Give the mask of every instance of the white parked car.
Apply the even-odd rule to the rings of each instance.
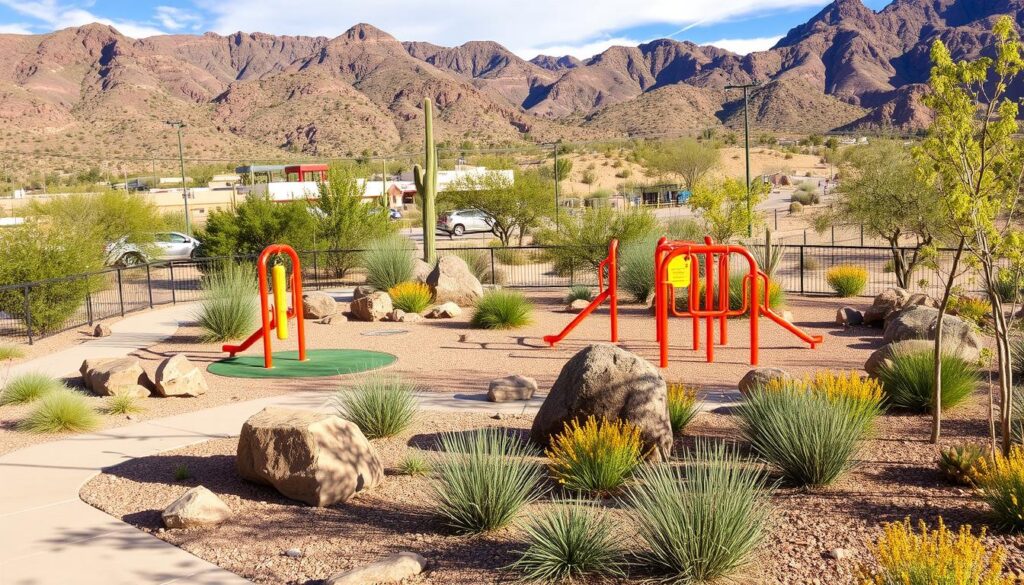
[[[487,214],[481,211],[473,209],[466,210],[457,210],[441,214],[438,218],[437,225],[437,229],[451,235],[460,236],[466,233],[477,232],[493,232],[493,219]]]
[[[155,258],[135,244],[127,242],[124,237],[106,246],[107,264],[121,266],[131,266],[144,263],[156,259],[164,260],[173,259],[187,259],[193,257],[200,245],[199,240],[179,232],[163,232],[154,234],[154,241],[153,254]]]

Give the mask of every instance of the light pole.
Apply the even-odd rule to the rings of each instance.
[[[559,186],[560,178],[558,166],[558,142],[549,144],[553,147],[553,165],[554,189],[556,231],[560,230],[559,212],[560,214],[559,203]]]
[[[751,187],[750,160],[749,137],[748,96],[748,89],[761,85],[756,82],[746,84],[726,85],[725,90],[736,89],[742,89],[743,93],[744,144],[745,156],[746,189],[747,203],[748,231],[748,237],[752,237],[752,226]]]
[[[186,234],[191,236],[191,224],[188,199],[188,193],[187,189],[183,154],[182,129],[185,125],[183,121],[178,120],[174,121],[165,121],[165,123],[174,127],[177,129],[177,133],[179,156],[180,169],[182,185],[182,194],[184,203],[185,223]]]

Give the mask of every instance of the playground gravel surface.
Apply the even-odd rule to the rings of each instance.
[[[554,349],[547,346],[541,337],[560,331],[575,316],[564,312],[563,289],[525,292],[535,305],[532,324],[512,331],[487,331],[469,327],[470,310],[465,310],[458,318],[405,323],[347,321],[340,313],[329,324],[307,321],[307,348],[347,348],[388,352],[399,359],[384,370],[406,377],[425,392],[445,392],[478,397],[486,393],[489,380],[515,373],[537,378],[542,395],[555,380],[563,364],[575,353],[590,343],[608,342],[609,322],[606,306],[595,312]],[[822,334],[826,340],[814,351],[777,325],[762,319],[760,364],[786,368],[797,373],[822,369],[860,369],[870,352],[880,344],[881,330],[863,327],[844,329],[834,324],[835,309],[845,304],[866,308],[870,299],[851,299],[792,297],[788,303],[796,324],[811,334]],[[208,374],[209,392],[194,398],[146,398],[139,401],[144,411],[133,415],[102,415],[102,428],[209,408],[217,405],[300,391],[321,390],[327,393],[360,380],[363,374],[310,378],[272,379],[268,380],[229,378]],[[749,369],[748,319],[730,319],[730,346],[716,348],[715,363],[706,364],[704,351],[693,352],[689,321],[670,320],[671,349],[669,366],[663,373],[669,381],[695,384],[708,390],[731,389]],[[202,367],[226,357],[219,345],[199,342],[200,329],[186,322],[169,340],[133,353],[151,377],[162,359],[180,352]],[[620,306],[620,345],[656,364],[659,349],[654,340],[655,320],[646,306],[625,303]],[[62,435],[33,435],[15,430],[15,425],[32,409],[30,405],[0,406],[0,454]],[[294,321],[288,341],[274,340],[274,351],[295,350]],[[105,398],[89,396],[96,409],[103,409]],[[396,335],[365,335],[390,330],[406,330]],[[243,355],[263,355],[257,346]],[[80,378],[71,378],[67,383],[80,386]]]

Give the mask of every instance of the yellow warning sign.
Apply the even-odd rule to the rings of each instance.
[[[689,287],[691,280],[691,258],[687,255],[680,255],[671,259],[668,264],[667,271],[668,282],[675,288],[680,288]]]

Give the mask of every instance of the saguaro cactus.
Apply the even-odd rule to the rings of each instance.
[[[425,127],[425,156],[424,167],[418,164],[414,166],[414,180],[417,191],[420,195],[422,202],[424,261],[432,265],[436,260],[436,216],[435,207],[437,180],[437,160],[432,128],[432,106],[431,101],[428,97],[423,104]]]

